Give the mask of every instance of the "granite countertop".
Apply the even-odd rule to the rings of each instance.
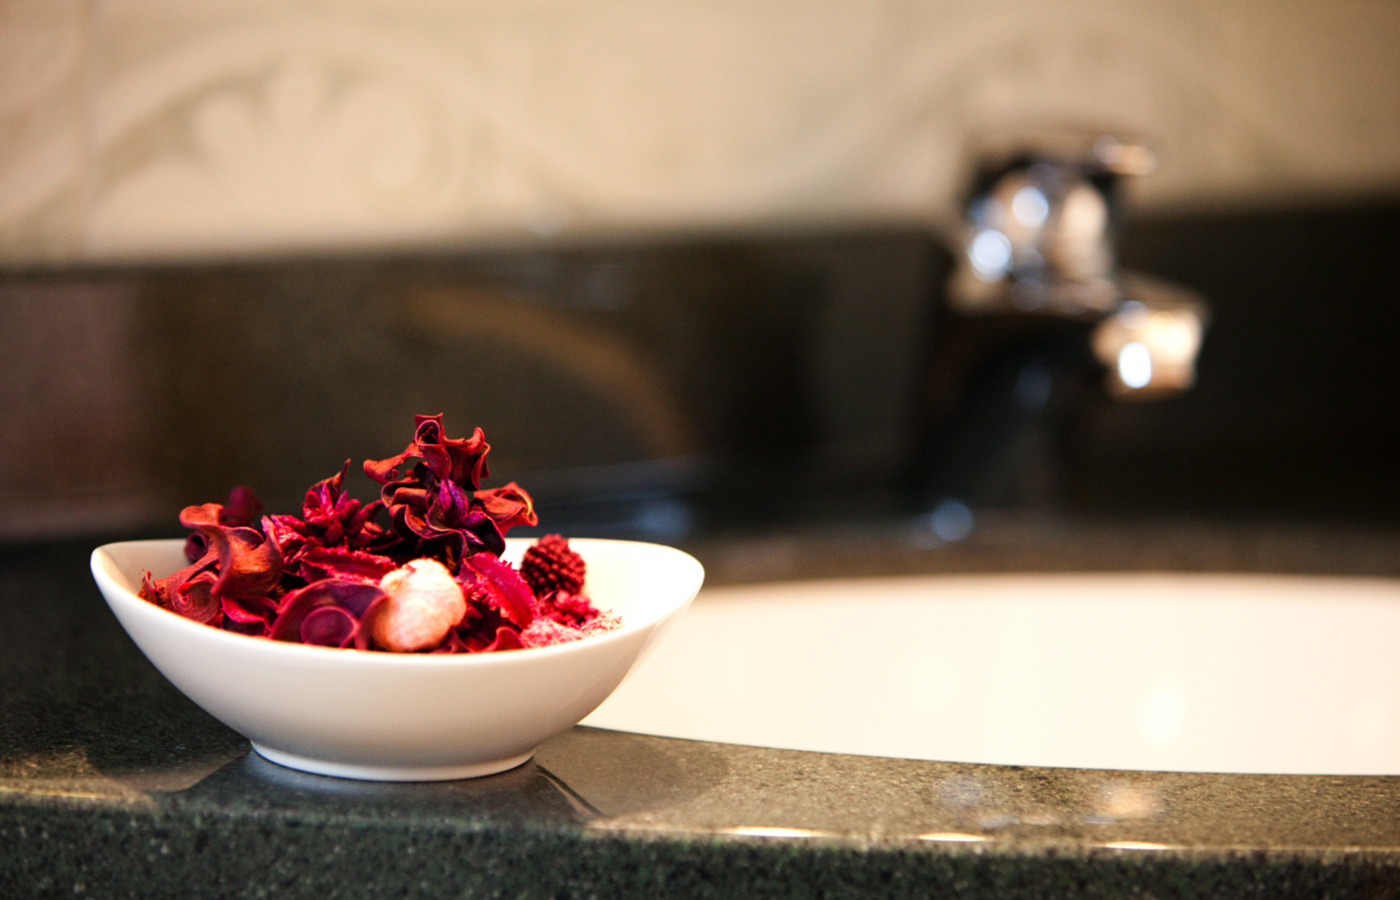
[[[0,668],[0,896],[214,896],[709,897],[1375,897],[1400,895],[1400,777],[1254,776],[1051,769],[869,758],[723,745],[576,728],[543,746],[531,763],[478,781],[374,785],[283,770],[251,753],[247,742],[186,701],[146,662],[107,611],[87,572],[88,541],[0,549],[0,611],[8,631]],[[985,527],[967,541],[945,546],[910,523],[696,542],[712,584],[806,576],[926,571],[1175,569],[1400,575],[1400,540],[1394,532],[1226,525],[1019,524]]]

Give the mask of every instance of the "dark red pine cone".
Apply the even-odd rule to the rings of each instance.
[[[520,568],[520,573],[539,598],[556,591],[572,594],[581,593],[585,578],[585,563],[582,557],[570,548],[567,539],[557,534],[543,536],[524,553]]]

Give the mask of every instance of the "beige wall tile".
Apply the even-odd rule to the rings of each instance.
[[[832,220],[940,219],[961,181],[965,143],[972,134],[1061,119],[1140,131],[1158,138],[1164,168],[1137,186],[1137,201],[1155,207],[1268,202],[1309,195],[1400,190],[1400,53],[1400,4],[1367,0],[1210,3],[1205,0],[984,4],[963,0],[681,1],[676,2],[539,0],[509,4],[439,0],[208,0],[135,0],[91,5],[91,48],[83,44],[85,5],[77,0],[40,6],[8,0],[0,10],[53,10],[24,26],[62,47],[41,61],[67,60],[42,102],[13,100],[16,138],[0,149],[0,258],[112,258],[273,252],[308,247],[404,244],[554,232]],[[0,98],[31,96],[22,68],[0,62]],[[74,247],[74,215],[81,216],[83,244]],[[79,102],[90,82],[91,106]]]
[[[0,263],[46,262],[72,257],[80,250],[85,185],[83,163],[86,137],[87,67],[86,4],[81,0],[0,0],[0,136]]]

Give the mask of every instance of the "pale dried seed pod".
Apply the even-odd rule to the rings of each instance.
[[[375,644],[385,650],[407,652],[430,649],[440,644],[454,625],[461,620],[466,611],[466,602],[460,586],[443,565],[432,559],[417,559],[387,574],[380,580],[380,586],[388,596],[388,601],[375,619],[372,634]]]

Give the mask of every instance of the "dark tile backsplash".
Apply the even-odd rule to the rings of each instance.
[[[492,483],[516,479],[534,492],[551,524],[577,531],[656,533],[913,511],[941,495],[919,443],[923,390],[942,361],[931,355],[948,255],[938,237],[912,229],[865,229],[781,235],[731,235],[422,253],[91,270],[9,272],[0,276],[0,345],[7,358],[0,397],[7,423],[0,446],[0,539],[76,533],[168,533],[183,504],[221,499],[234,483],[250,484],[276,509],[295,508],[305,487],[353,460],[396,454],[410,437],[413,414],[443,412],[450,433],[483,426],[491,443]],[[1086,389],[1051,423],[997,418],[973,503],[1024,504],[1077,513],[1398,519],[1400,436],[1400,281],[1392,264],[1400,202],[1346,207],[1146,219],[1131,224],[1123,251],[1125,264],[1199,289],[1214,308],[1195,390],[1171,401],[1128,405]],[[1017,489],[1031,472],[1039,488]]]
[[[1250,515],[1400,520],[1400,273],[1395,262],[1400,236],[1400,202],[1376,202],[1346,207],[1190,216],[1143,221],[1129,232],[1123,262],[1193,286],[1210,298],[1213,316],[1200,361],[1196,389],[1161,406],[1098,409],[1085,426],[1074,478],[1083,503],[1124,506],[1129,486],[1137,484],[1146,507]]]

